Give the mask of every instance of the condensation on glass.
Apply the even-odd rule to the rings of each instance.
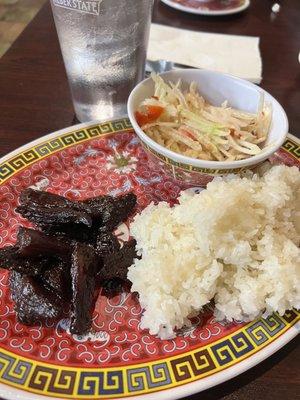
[[[52,9],[64,61],[70,85],[76,116],[82,122],[98,119],[109,118],[126,114],[126,106],[128,95],[135,85],[143,79],[153,0],[91,0],[87,1],[79,0],[51,0]]]

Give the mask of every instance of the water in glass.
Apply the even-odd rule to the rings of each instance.
[[[145,61],[151,17],[152,0],[51,0],[53,13],[72,94],[75,111],[78,119],[83,122],[98,119],[109,118],[126,114],[126,104],[128,96],[133,87],[143,78]]]

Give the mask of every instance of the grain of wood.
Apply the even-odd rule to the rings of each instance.
[[[6,52],[19,35],[24,29],[27,25],[34,17],[40,9],[46,0],[0,0],[0,57]]]

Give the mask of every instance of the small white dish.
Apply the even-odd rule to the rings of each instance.
[[[288,133],[288,120],[285,111],[275,98],[261,88],[254,84],[231,75],[207,70],[193,69],[174,70],[160,74],[165,80],[175,82],[181,79],[183,83],[196,82],[203,97],[213,104],[219,107],[226,99],[231,107],[251,113],[257,112],[261,94],[263,92],[265,102],[270,103],[272,107],[272,116],[269,134],[263,149],[261,153],[246,159],[232,162],[222,161],[206,161],[184,156],[167,149],[154,141],[141,129],[136,120],[135,113],[142,101],[152,96],[154,92],[154,84],[151,78],[146,79],[135,87],[128,98],[128,115],[135,131],[139,137],[150,158],[157,157],[164,165],[165,173],[191,184],[205,185],[216,176],[224,175],[230,173],[239,173],[247,169],[252,169],[266,160],[281,147]]]

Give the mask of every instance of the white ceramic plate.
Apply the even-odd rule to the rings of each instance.
[[[239,4],[232,4],[232,6],[221,6],[217,9],[213,9],[210,3],[214,3],[216,0],[207,1],[197,0],[179,0],[180,3],[176,1],[172,0],[160,0],[164,3],[169,6],[178,10],[190,13],[199,15],[216,16],[228,15],[238,13],[248,8],[250,4],[250,0],[241,0]],[[230,4],[231,0],[229,0]]]

